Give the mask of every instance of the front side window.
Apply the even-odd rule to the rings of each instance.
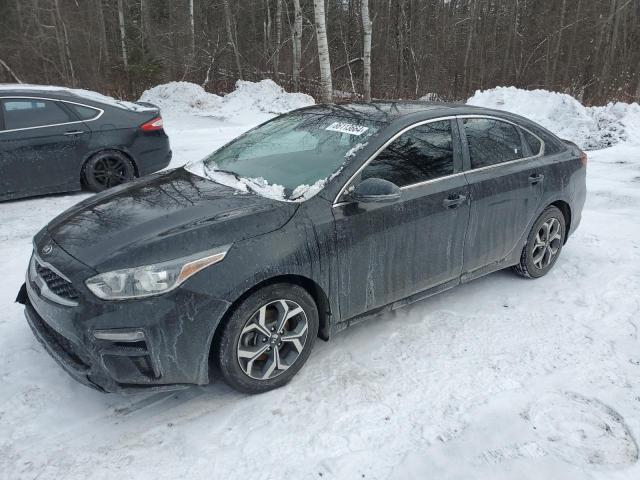
[[[53,125],[74,121],[60,105],[55,101],[39,99],[7,99],[2,102],[5,125],[6,130]]]
[[[480,168],[518,159],[523,157],[523,153],[520,136],[518,131],[514,125],[499,120],[480,118],[464,119],[465,132],[467,140],[472,168]]]
[[[258,193],[268,193],[268,186],[278,190],[284,200],[298,200],[315,184],[315,192],[369,141],[385,124],[356,117],[343,117],[338,115],[303,112],[295,112],[277,118],[247,133],[221,148],[203,160],[204,168],[209,177],[217,181],[212,174],[217,172],[231,175]]]
[[[416,127],[401,135],[388,146],[364,168],[361,174],[361,179],[374,178],[381,178],[402,187],[438,178],[454,173],[454,157],[451,124],[448,120],[426,124]]]

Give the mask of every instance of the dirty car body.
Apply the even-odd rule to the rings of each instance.
[[[296,285],[307,291],[316,303],[319,320],[318,336],[328,341],[333,334],[370,316],[411,303],[486,274],[518,264],[534,221],[552,204],[564,214],[567,238],[578,227],[585,198],[585,169],[580,150],[526,119],[503,112],[461,105],[412,102],[380,102],[366,104],[322,105],[296,111],[321,116],[339,116],[347,125],[375,121],[379,130],[356,148],[314,197],[298,202],[273,199],[220,184],[183,168],[145,178],[89,198],[60,215],[35,236],[33,256],[18,300],[26,304],[26,316],[36,336],[56,360],[77,380],[104,391],[133,391],[207,384],[211,379],[210,356],[225,324],[241,302],[258,290],[274,283]],[[99,274],[185,258],[209,258],[224,251],[223,260],[204,268],[169,292],[129,299],[100,299],[87,285],[87,280]],[[367,179],[395,186],[384,199],[354,193]],[[426,137],[426,168],[403,163]]]

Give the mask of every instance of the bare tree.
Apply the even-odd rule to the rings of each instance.
[[[191,54],[192,58],[195,57],[195,32],[194,9],[194,0],[189,0],[189,14],[190,30],[191,50]]]
[[[236,38],[233,27],[233,20],[229,2],[228,0],[223,0],[223,4],[225,15],[225,20],[226,28],[228,39],[232,46],[235,58],[236,66],[238,74],[238,78],[241,80],[243,79],[241,58],[238,47]]]
[[[361,0],[361,13],[363,28],[363,98],[365,102],[371,102],[371,55],[372,33],[372,24],[370,20],[369,9],[369,0]]]
[[[0,59],[0,66],[2,66],[9,74],[14,80],[14,81],[18,83],[22,83],[22,82],[9,66],[8,67],[7,63]]]
[[[301,71],[300,67],[301,63],[302,43],[302,27],[303,23],[302,14],[300,3],[300,0],[293,0],[294,10],[294,23],[292,39],[292,61],[293,65],[292,72],[292,77],[295,91],[300,91],[300,77]]]
[[[76,86],[76,81],[75,70],[71,54],[70,46],[69,37],[66,25],[63,18],[61,14],[58,0],[54,0],[54,4],[55,8],[57,21],[59,21],[62,27],[63,35],[63,40],[64,50],[67,63],[68,62],[71,79],[72,86]]]
[[[127,49],[126,42],[126,38],[125,21],[123,0],[118,0],[117,4],[118,8],[118,19],[121,45],[122,59],[125,71],[129,70]]]
[[[325,8],[324,0],[314,0],[315,21],[318,50],[318,56],[320,72],[320,91],[321,101],[329,103],[332,102],[333,96],[332,76],[326,27]]]
[[[276,0],[276,17],[275,21],[276,29],[276,43],[275,50],[273,56],[274,75],[277,82],[279,79],[279,74],[280,52],[282,36],[282,0]]]

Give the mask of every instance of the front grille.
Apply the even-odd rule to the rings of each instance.
[[[35,265],[36,274],[44,281],[51,292],[60,297],[72,301],[76,301],[79,297],[79,293],[71,283],[49,268],[40,264],[36,258]]]

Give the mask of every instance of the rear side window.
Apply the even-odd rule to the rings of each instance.
[[[90,120],[95,118],[99,115],[100,111],[97,109],[91,107],[69,103],[67,103],[66,106],[75,112],[81,120]]]
[[[381,178],[392,182],[400,187],[431,180],[454,173],[454,157],[452,133],[450,121],[440,121],[416,127],[405,133],[395,140],[362,170],[361,179],[374,178]]]
[[[2,102],[5,125],[6,130],[34,127],[59,124],[74,121],[60,105],[55,101],[36,99],[7,99]]]
[[[522,130],[523,135],[526,143],[528,144],[530,151],[533,156],[537,156],[540,152],[542,147],[542,143],[538,138],[527,131],[526,130]]]
[[[523,157],[523,153],[520,136],[516,127],[511,124],[493,119],[466,119],[464,122],[471,163],[471,168],[480,168],[518,159]]]

